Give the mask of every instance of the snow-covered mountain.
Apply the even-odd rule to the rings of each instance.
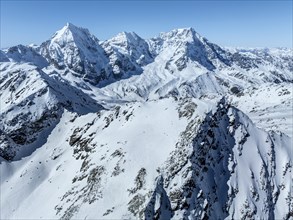
[[[11,47],[10,48],[3,52],[1,50],[1,62],[11,62],[26,63],[30,63],[41,68],[45,67],[49,65],[45,58],[35,51],[33,48],[22,45],[19,45]]]
[[[225,48],[212,43],[191,28],[177,29],[146,40],[133,33],[123,32],[106,41],[100,41],[87,30],[69,23],[39,46],[26,46],[20,45],[0,51],[0,102],[0,137],[1,205],[0,219],[206,219],[293,219],[292,150],[292,107],[293,59],[292,49],[284,48]]]
[[[81,114],[97,111],[103,109],[96,101],[78,89],[72,86],[57,74],[49,76],[37,67],[29,64],[23,64],[6,62],[1,65],[1,79],[0,83],[1,99],[1,111],[0,118],[2,122],[0,127],[1,131],[1,155],[4,159],[8,160],[20,158],[31,152],[41,145],[46,137],[59,121],[64,109]],[[20,151],[19,155],[16,154]]]
[[[50,40],[47,41],[42,44],[39,49],[40,54],[43,56],[52,64],[58,69],[67,69],[72,70],[75,75],[82,78],[87,81],[93,84],[97,84],[101,80],[105,79],[109,71],[108,64],[109,60],[105,55],[104,51],[99,44],[99,40],[95,36],[91,35],[87,29],[81,28],[75,26],[68,22],[67,25],[53,35]]]
[[[110,59],[110,63],[112,67],[115,78],[128,77],[134,74],[139,74],[143,72],[142,67],[152,62],[153,60],[152,56],[149,50],[149,46],[146,41],[133,32],[132,33],[122,32],[116,36],[102,43],[102,47],[104,48],[107,55]]]

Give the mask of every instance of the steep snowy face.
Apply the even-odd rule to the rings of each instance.
[[[14,164],[2,162],[0,169],[5,180],[1,179],[1,206],[4,210],[2,216],[6,218],[16,218],[21,217],[40,218],[81,219],[87,218],[112,219],[128,218],[153,219],[177,219],[181,218],[198,219],[214,218],[229,219],[271,218],[280,219],[290,216],[292,198],[290,185],[292,168],[290,146],[291,140],[288,136],[265,132],[257,127],[239,110],[222,101],[218,105],[198,99],[186,99],[179,101],[170,99],[159,100],[118,106],[110,111],[102,111],[97,114],[89,114],[78,117],[65,111],[60,122],[52,132],[45,144],[31,155]],[[49,196],[51,200],[32,213],[33,208],[27,204],[40,204],[43,198],[39,194]],[[15,200],[14,194],[20,191],[19,197],[24,199]],[[15,173],[8,172],[15,169]],[[60,137],[57,141],[56,136]]]
[[[160,64],[164,63],[167,70],[173,74],[180,72],[192,67],[193,70],[198,69],[202,71],[220,73],[225,73],[226,76],[220,76],[222,82],[226,84],[231,84],[227,78],[233,78],[230,80],[239,82],[242,84],[249,82],[250,85],[254,84],[255,85],[269,82],[269,83],[292,82],[292,50],[288,49],[281,52],[277,49],[253,49],[249,50],[233,49],[225,49],[209,41],[205,38],[201,36],[192,28],[187,28],[183,29],[178,29],[165,33],[161,33],[159,37],[148,40],[150,46],[150,50],[152,54]],[[228,86],[233,88],[233,85]],[[242,85],[237,86],[243,87]]]
[[[117,78],[126,77],[131,75],[136,74],[142,73],[143,69],[141,67],[152,62],[153,60],[151,53],[150,55],[149,47],[146,41],[133,32],[130,33],[126,32],[122,32],[116,36],[102,43],[102,47],[104,48],[106,53],[110,60],[110,63],[113,69],[114,77]]]
[[[204,68],[208,71],[212,71],[221,64],[229,65],[229,62],[227,58],[227,53],[218,46],[208,42],[207,40],[201,36],[192,28],[187,28],[183,29],[176,29],[170,32],[165,33],[161,33],[159,37],[155,38],[149,40],[149,44],[151,49],[152,54],[160,56],[160,58],[167,60],[166,66],[170,71],[174,71],[174,67],[180,71],[186,68],[189,61],[195,62],[197,66]]]
[[[211,218],[216,219],[244,219],[255,218],[266,219],[273,218],[277,219],[288,218],[292,213],[292,186],[284,184],[292,181],[290,176],[292,171],[292,151],[290,151],[291,139],[287,136],[264,132],[256,127],[247,116],[237,109],[228,105],[221,101],[215,113],[210,112],[198,127],[196,133],[186,129],[187,134],[183,143],[190,143],[192,150],[188,152],[183,145],[177,147],[163,169],[165,182],[162,184],[168,197],[162,198],[163,194],[159,190],[157,193],[161,200],[154,200],[151,210],[146,209],[147,218],[164,218],[163,213],[169,212],[176,219],[180,218],[201,219]],[[167,199],[169,206],[162,205]],[[193,125],[191,121],[190,128]]]
[[[237,79],[248,81],[255,85],[265,83],[271,83],[278,84],[282,82],[292,83],[293,81],[292,73],[293,59],[293,54],[292,49],[277,49],[279,48],[272,49],[262,48],[256,49],[226,48],[227,51],[231,52],[230,60],[233,61],[233,67],[229,74]]]
[[[87,29],[77,27],[69,23],[54,34],[51,39],[43,43],[40,47],[40,53],[52,64],[59,69],[68,69],[74,72],[75,75],[84,78],[84,80],[89,82],[92,84],[98,84],[101,80],[105,79],[110,72],[108,64],[109,60],[105,55],[103,48],[99,45],[98,40],[95,36],[91,35]]]
[[[236,98],[252,92],[256,94],[258,89],[265,85],[269,87],[274,87],[273,90],[277,91],[280,83],[290,84],[293,80],[292,71],[292,50],[288,49],[284,51],[276,50],[247,50],[248,52],[232,49],[223,48],[210,42],[201,36],[191,28],[177,29],[166,33],[162,33],[159,37],[148,40],[149,50],[154,60],[143,68],[143,72],[139,75],[132,76],[128,79],[117,81],[114,84],[106,86],[99,91],[105,97],[113,98],[130,101],[141,100],[154,99],[173,96],[177,98],[184,97],[212,97],[225,94]],[[119,42],[126,38],[127,34],[123,34],[112,42]]]
[[[200,97],[205,94],[210,93],[221,93],[228,90],[229,83],[223,84],[225,80],[218,78],[214,72],[209,70],[221,65],[226,66],[224,57],[225,53],[222,49],[210,43],[190,28],[191,29],[178,29],[167,33],[163,33],[158,37],[147,41],[150,53],[154,60],[143,68],[142,74],[130,78],[126,80],[122,80],[101,89],[101,92],[107,96],[114,97],[118,99],[134,100],[141,99],[156,99],[160,97],[166,97],[173,96],[178,97],[182,96],[186,97]],[[116,37],[120,39],[125,37]],[[119,41],[114,39],[114,42]],[[212,63],[212,59],[215,64]]]
[[[1,132],[0,137],[1,141],[0,156],[7,160],[18,159],[32,152],[36,147],[40,147],[48,135],[58,122],[64,109],[82,114],[102,109],[98,103],[87,95],[72,86],[57,74],[50,77],[43,72],[38,67],[28,64],[7,63],[1,64],[1,77],[0,86],[1,104],[0,119],[2,122],[0,128]]]
[[[232,53],[238,53],[248,57],[254,58],[258,58],[259,63],[262,60],[269,62],[273,63],[271,64],[279,65],[280,68],[292,68],[292,59],[290,59],[293,55],[292,56],[293,51],[292,48],[231,48],[227,47],[226,49]],[[280,61],[282,60],[284,65],[280,65],[283,63],[279,63],[276,61]]]
[[[42,68],[49,65],[45,58],[40,55],[34,48],[25,46],[23,45],[18,45],[9,48],[2,52],[1,50],[1,62],[11,62],[26,63],[30,63],[39,67],[40,68]],[[2,61],[2,56],[6,57],[8,59],[3,59]]]

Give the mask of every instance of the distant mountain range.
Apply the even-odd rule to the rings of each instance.
[[[19,45],[0,51],[0,130],[1,210],[0,219],[289,219],[293,218],[292,151],[292,130],[293,48],[227,48],[218,46],[200,35],[192,28],[177,29],[146,40],[134,33],[123,32],[106,41],[100,41],[87,30],[68,23],[48,40],[38,46]]]

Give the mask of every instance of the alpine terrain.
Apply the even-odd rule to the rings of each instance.
[[[101,41],[84,28],[68,23],[49,39],[38,46],[17,45],[1,51],[0,104],[0,185],[1,219],[293,219],[292,149],[293,109],[293,53],[292,48],[231,48],[221,47],[209,41],[191,28],[176,29],[146,40],[134,33],[123,32],[108,40]]]

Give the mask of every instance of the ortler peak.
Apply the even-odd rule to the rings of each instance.
[[[69,23],[54,34],[51,39],[43,43],[40,47],[40,54],[44,56],[50,63],[54,65],[57,69],[62,70],[72,71],[72,75],[73,74],[84,79],[84,80],[93,84],[96,84],[107,76],[111,71],[108,64],[109,60],[105,53],[103,49],[99,44],[99,40],[86,29],[77,27]]]

